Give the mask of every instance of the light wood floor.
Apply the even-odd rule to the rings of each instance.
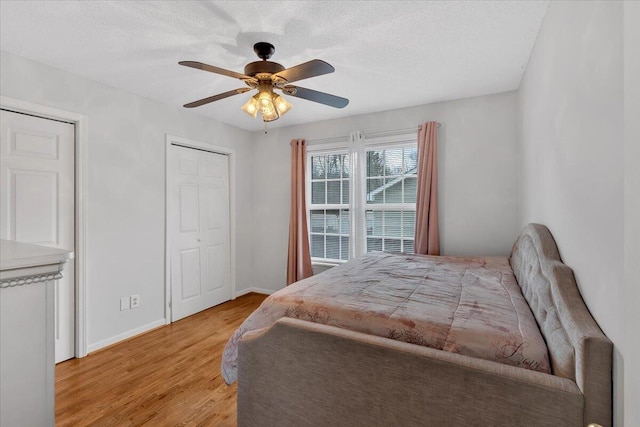
[[[178,426],[234,426],[236,422],[236,384],[230,387],[225,384],[220,373],[221,355],[227,340],[241,323],[264,299],[265,295],[249,294],[187,318],[79,359],[75,359],[56,365],[56,425],[63,426]]]

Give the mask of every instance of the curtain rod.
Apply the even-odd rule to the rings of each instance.
[[[350,136],[346,135],[347,136],[341,136],[324,138],[309,140],[307,140],[307,144],[325,143],[332,142],[338,142],[349,141]]]
[[[364,136],[369,138],[373,137],[391,135],[398,134],[398,135],[412,132],[416,132],[421,129],[422,125],[418,125],[420,126],[410,128],[385,131],[376,132],[370,133],[363,133]],[[350,139],[348,135],[346,136],[341,136],[325,138],[309,140],[306,142],[309,144],[321,143],[334,142],[339,142]],[[436,127],[441,128],[442,124],[438,122]]]
[[[420,126],[409,128],[392,130],[369,133],[364,134],[364,136],[370,138],[374,137],[387,136],[406,134],[413,132],[417,132],[421,129],[422,125],[418,125]],[[438,122],[436,127],[441,128],[442,124]]]

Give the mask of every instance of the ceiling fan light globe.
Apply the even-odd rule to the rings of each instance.
[[[262,120],[265,122],[269,122],[277,120],[280,116],[276,108],[273,108],[270,112],[266,113],[262,113]]]
[[[271,114],[274,109],[276,108],[273,101],[273,93],[269,91],[261,91],[258,95],[259,111],[263,114]]]
[[[292,108],[292,106],[285,98],[280,95],[275,95],[273,101],[280,116],[284,115],[287,112]]]
[[[257,116],[258,110],[258,102],[256,98],[256,96],[253,96],[255,97],[251,97],[242,107],[242,110],[254,118],[258,117]]]

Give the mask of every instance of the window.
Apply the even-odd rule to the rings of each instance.
[[[366,248],[367,252],[374,251],[414,252],[415,209],[417,181],[417,145],[404,147],[377,148],[366,151],[366,233],[367,237]]]
[[[349,199],[350,177],[350,157],[348,153],[335,153],[333,154],[321,154],[311,155],[310,161],[311,171],[311,197],[309,221],[311,256],[316,261],[332,262],[349,259],[350,219],[350,203]]]
[[[389,138],[367,139],[357,135],[352,142],[330,149],[324,148],[321,143],[317,147],[311,146],[308,150],[307,185],[310,241],[312,261],[316,263],[338,263],[365,252],[376,251],[399,251],[412,253],[414,249],[415,209],[417,178],[417,144],[415,135]]]

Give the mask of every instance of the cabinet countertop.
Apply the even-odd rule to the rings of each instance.
[[[66,261],[73,258],[74,253],[71,251],[15,241],[0,239],[0,271],[54,264]]]

